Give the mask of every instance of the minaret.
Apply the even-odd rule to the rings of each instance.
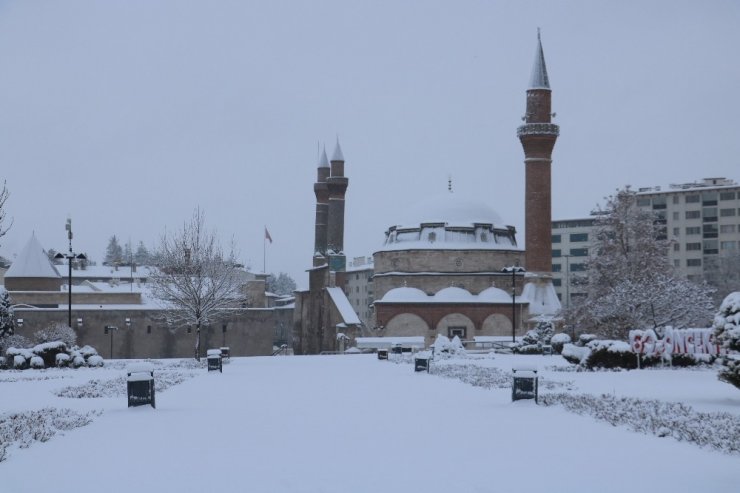
[[[313,262],[314,267],[322,265],[326,263],[328,218],[329,210],[329,191],[327,182],[330,172],[330,167],[325,148],[324,148],[318,162],[317,171],[317,180],[314,186],[314,190],[316,198],[315,239]]]
[[[329,258],[329,266],[331,271],[344,271],[346,266],[346,260],[343,243],[344,235],[344,225],[345,195],[349,180],[344,175],[344,166],[345,162],[338,138],[331,160],[330,176],[326,179],[327,183],[329,196],[328,205],[327,251]]]
[[[551,175],[552,151],[559,134],[559,127],[551,122],[551,93],[540,36],[538,28],[538,40],[536,54],[527,96],[525,124],[519,127],[517,133],[524,150],[526,183],[525,188],[525,228],[526,270],[536,274],[552,274],[551,241]]]

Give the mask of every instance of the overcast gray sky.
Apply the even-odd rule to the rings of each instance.
[[[268,247],[268,271],[287,271],[304,287],[312,253],[317,141],[326,142],[329,155],[339,134],[350,182],[347,194],[345,249],[348,257],[372,254],[405,207],[446,189],[449,174],[456,193],[485,201],[523,236],[524,170],[522,149],[516,137],[535,51],[536,27],[540,26],[560,132],[553,156],[553,218],[582,217],[618,187],[664,185],[720,176],[740,180],[740,61],[740,1],[347,1],[50,1],[0,1],[0,173],[12,195],[6,206],[15,223],[0,245],[2,255],[12,258],[35,231],[45,248],[66,249],[65,219],[72,216],[76,248],[101,261],[110,235],[154,245],[165,228],[178,228],[198,205],[225,240],[234,235],[242,259],[258,271],[262,268],[263,228],[266,224],[275,242]]]

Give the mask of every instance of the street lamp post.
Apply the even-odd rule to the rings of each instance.
[[[526,270],[518,265],[513,265],[515,266],[503,267],[502,272],[508,273],[510,272],[512,276],[512,343],[516,342],[515,334],[516,328],[516,300],[515,279],[516,273],[522,273]]]
[[[72,241],[73,235],[71,225],[71,218],[68,218],[65,227],[68,233],[69,247],[68,254],[58,253],[53,257],[56,259],[67,259],[68,263],[68,326],[72,329],[72,312],[71,308],[72,302],[72,264],[73,260],[86,260],[87,257],[83,254],[74,254],[72,247]]]
[[[110,357],[108,358],[112,359],[113,353],[113,332],[114,330],[118,330],[118,327],[109,325],[104,327],[104,331],[106,334],[110,334]]]

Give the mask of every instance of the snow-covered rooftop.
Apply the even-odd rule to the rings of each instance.
[[[399,287],[388,291],[379,302],[386,303],[481,303],[510,304],[512,300],[511,296],[501,289],[494,287],[489,287],[477,295],[474,295],[465,289],[457,287],[447,287],[430,296],[419,289],[410,287]],[[530,301],[524,296],[516,297],[516,304],[525,304]]]
[[[341,288],[335,287],[328,287],[327,290],[338,311],[339,311],[344,323],[350,325],[359,325],[362,323],[353,309],[350,302]]]
[[[34,233],[8,270],[5,275],[6,278],[61,278],[60,274],[47,256]]]

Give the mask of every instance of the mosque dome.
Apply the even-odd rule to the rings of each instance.
[[[434,249],[463,250],[508,250],[521,251],[516,242],[515,228],[506,224],[495,210],[483,202],[453,193],[446,193],[441,195],[430,197],[409,208],[386,232],[386,237],[383,245],[379,251],[419,249],[424,250]]]
[[[422,201],[409,208],[400,225],[411,227],[426,223],[444,223],[449,226],[472,226],[477,223],[504,226],[504,222],[496,211],[485,203],[453,193],[445,193]]]
[[[417,288],[407,287],[400,287],[389,290],[383,297],[382,302],[420,302],[428,300],[428,296],[421,290]]]

